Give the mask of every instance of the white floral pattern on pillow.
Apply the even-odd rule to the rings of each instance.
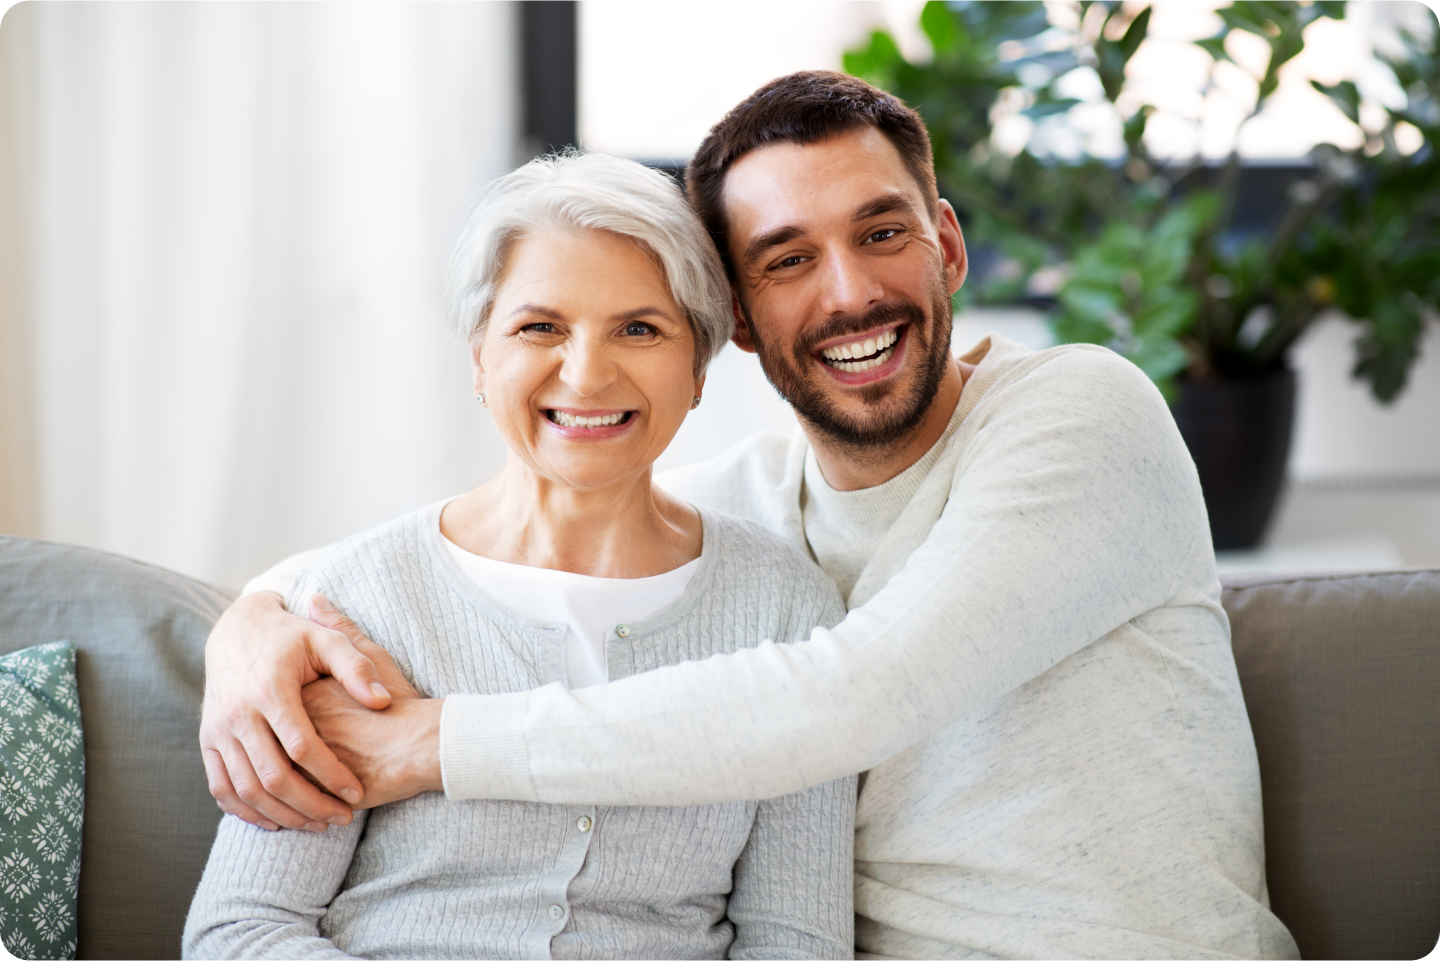
[[[65,640],[20,650],[0,658],[0,940],[15,957],[34,959],[74,959],[78,936],[76,911],[84,801],[83,735],[78,706],[73,645]]]

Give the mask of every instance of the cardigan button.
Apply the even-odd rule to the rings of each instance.
[[[548,910],[549,915],[552,919],[557,920],[561,919],[564,915],[564,908],[558,904],[552,904]]]
[[[617,636],[624,638],[629,636],[630,630],[627,625],[621,624],[615,628]]]
[[[581,816],[577,822],[577,829],[582,833],[588,833],[591,829],[593,825],[592,819],[588,816]]]

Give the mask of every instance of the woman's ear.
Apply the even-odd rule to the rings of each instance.
[[[483,393],[485,384],[485,373],[482,358],[482,337],[477,335],[471,338],[469,344],[472,366],[474,389],[477,395]]]

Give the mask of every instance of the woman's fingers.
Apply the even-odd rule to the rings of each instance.
[[[312,657],[317,674],[334,676],[358,702],[373,709],[383,709],[391,704],[391,694],[371,659],[357,649],[360,642],[378,649],[350,620],[333,607],[323,595],[315,594],[309,600],[309,616],[312,621],[330,630],[312,639]]]

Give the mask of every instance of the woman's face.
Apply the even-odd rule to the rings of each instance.
[[[673,438],[704,382],[694,374],[696,343],[690,326],[669,292],[662,270],[647,252],[630,239],[601,231],[539,233],[516,243],[484,335],[471,345],[477,390],[485,393],[492,416],[508,447],[537,474],[577,490],[597,490],[642,477]]]

